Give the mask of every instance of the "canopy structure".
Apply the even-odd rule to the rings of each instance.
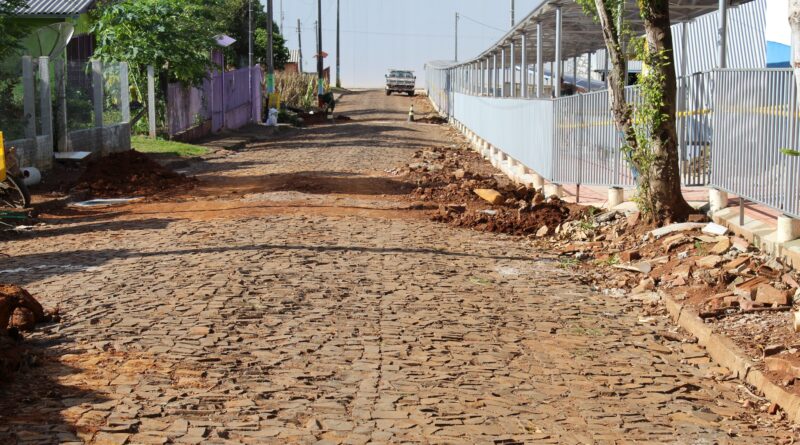
[[[553,63],[551,70],[555,79],[564,79],[563,62],[568,59],[580,57],[605,48],[601,27],[575,0],[540,0],[535,8],[496,43],[473,59],[451,65],[458,70],[467,71],[468,82],[476,81],[480,90],[484,78],[488,79],[493,94],[516,96],[517,80],[521,81],[521,97],[528,97],[528,76],[516,76],[516,70],[510,67],[536,65],[537,81],[531,82],[537,86],[536,96],[541,96],[545,64]],[[754,0],[669,0],[672,24],[682,23],[686,24],[694,19],[712,12],[719,11],[719,36],[717,48],[717,67],[726,69],[728,8],[750,2]],[[635,34],[643,34],[644,30],[636,0],[626,0],[623,13],[627,24]],[[675,46],[686,45],[686,32],[682,32],[684,42],[674,42]],[[560,88],[555,88],[555,96],[560,95]],[[506,88],[506,83],[510,84],[510,95]]]

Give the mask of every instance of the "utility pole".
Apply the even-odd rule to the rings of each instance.
[[[515,25],[515,0],[511,0],[511,27],[513,28]]]
[[[337,88],[341,88],[340,67],[340,0],[337,0],[337,23],[336,30],[337,28],[336,45],[336,84]]]
[[[324,67],[322,53],[322,23],[321,4],[321,0],[318,0],[318,9],[317,32],[317,62],[318,84],[318,95],[319,105],[322,106],[322,97],[324,94]]]
[[[281,35],[285,35],[284,22],[285,17],[284,13],[283,4],[283,0],[280,0],[280,31]]]
[[[459,14],[457,11],[455,14],[455,60],[457,63],[458,59],[458,30],[459,18]]]
[[[252,27],[252,0],[248,0],[248,67],[253,67],[253,41],[252,36],[253,38]]]
[[[272,0],[267,0],[267,34],[268,38],[267,47],[267,91],[268,97],[275,93],[274,74],[273,45],[273,32],[274,28],[273,13],[273,5]]]
[[[298,47],[299,53],[298,58],[299,58],[298,62],[299,66],[298,71],[303,74],[303,60],[302,45],[301,26],[301,22],[299,18],[297,20]]]

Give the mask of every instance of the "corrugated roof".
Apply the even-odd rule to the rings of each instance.
[[[15,14],[22,16],[62,17],[66,17],[75,16],[85,12],[95,3],[95,0],[27,0],[28,5],[15,11]]]
[[[298,50],[290,50],[290,55],[289,62],[292,63],[299,63],[300,59],[300,51]]]

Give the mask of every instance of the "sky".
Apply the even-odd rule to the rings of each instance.
[[[409,69],[417,72],[418,86],[424,85],[424,63],[433,60],[452,60],[454,56],[454,16],[457,11],[462,17],[459,26],[459,59],[464,60],[472,58],[494,43],[509,30],[511,18],[510,9],[511,0],[341,0],[341,73],[343,87],[381,87],[387,69]],[[298,49],[297,21],[300,19],[305,71],[316,71],[314,55],[316,47],[314,25],[317,15],[317,0],[273,0],[276,22],[281,23],[281,8],[283,12],[283,27],[289,49]],[[789,28],[786,19],[788,0],[767,0],[767,40],[789,44]],[[329,54],[325,65],[331,67],[331,74],[335,77],[336,0],[322,0],[323,50]],[[515,0],[516,19],[524,18],[538,4],[538,0]]]
[[[378,87],[383,85],[385,72],[390,68],[415,70],[418,78],[418,86],[424,85],[424,62],[432,60],[452,60],[454,56],[454,18],[457,10],[462,16],[459,26],[459,58],[463,60],[477,55],[504,35],[510,28],[510,0],[341,0],[341,74],[343,87]],[[305,71],[316,71],[316,61],[312,58],[316,49],[314,25],[317,15],[317,0],[273,0],[276,22],[280,23],[281,2],[283,3],[284,31],[289,49],[298,49],[297,20],[301,20],[304,67]],[[336,0],[322,0],[323,50],[329,54],[325,65],[331,67],[331,74],[335,79]],[[515,0],[516,16],[520,20],[531,11],[538,0]]]

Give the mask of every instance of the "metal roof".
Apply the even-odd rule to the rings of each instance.
[[[519,46],[519,36],[524,33],[527,38],[527,47],[531,54],[535,54],[537,43],[536,35],[537,21],[542,23],[542,32],[543,60],[550,61],[555,58],[556,9],[560,5],[562,16],[562,35],[561,54],[564,59],[605,48],[601,27],[574,1],[562,0],[540,0],[530,13],[496,43],[491,47],[476,57],[463,63],[473,62],[497,53],[501,47],[506,47],[513,37]],[[718,10],[719,0],[669,0],[671,18],[672,22],[688,21],[711,12]],[[634,33],[643,34],[642,20],[640,18],[636,0],[626,0],[625,16]],[[737,6],[753,0],[730,0],[730,6]],[[520,51],[516,51],[516,57],[520,58]]]
[[[46,17],[71,17],[79,15],[87,11],[94,4],[96,0],[27,0],[28,6],[20,8],[15,11],[15,15],[23,16]]]

